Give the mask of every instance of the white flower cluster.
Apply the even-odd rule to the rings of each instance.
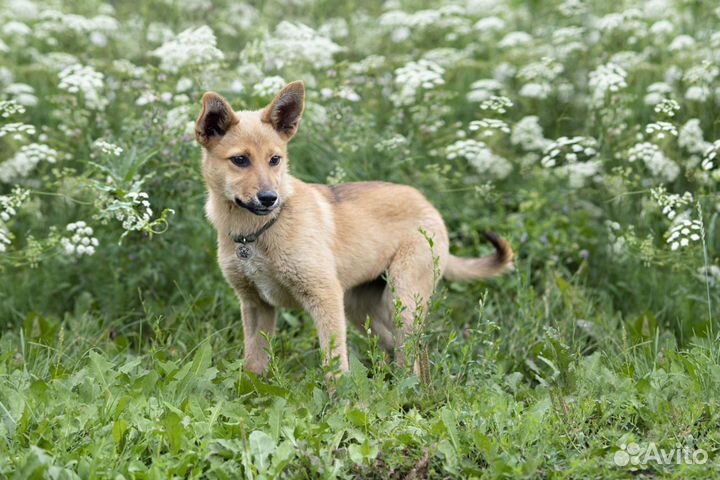
[[[540,151],[545,149],[551,141],[544,137],[542,129],[538,117],[533,115],[524,117],[513,126],[510,140],[512,144],[518,146],[525,151]]]
[[[612,63],[608,63],[600,66],[589,74],[589,85],[592,90],[592,98],[594,106],[602,106],[607,98],[608,93],[615,93],[627,87],[626,79],[627,75],[626,71],[618,65]]]
[[[672,221],[677,217],[679,207],[686,207],[694,203],[694,199],[692,193],[686,191],[683,195],[675,194],[667,194],[664,187],[660,186],[651,190],[651,193],[656,202],[662,207],[662,214]],[[690,212],[681,213],[681,218],[689,216]]]
[[[10,159],[0,164],[0,182],[9,183],[18,179],[27,177],[30,172],[43,160],[53,164],[57,161],[58,153],[57,151],[44,144],[33,143],[24,146]]]
[[[41,12],[42,21],[36,26],[36,31],[43,35],[50,33],[58,33],[68,31],[72,31],[79,34],[91,34],[108,33],[118,30],[119,25],[118,21],[114,18],[107,15],[100,15],[90,18],[75,14],[67,14],[54,10],[45,10]]]
[[[541,159],[541,166],[548,168],[552,168],[556,175],[562,178],[567,178],[569,186],[573,188],[583,187],[589,179],[599,174],[601,170],[601,161],[593,159],[597,154],[597,141],[590,137],[577,136],[572,138],[566,137],[561,137],[546,146]]]
[[[620,224],[618,222],[607,220],[605,223],[608,231],[609,247],[610,252],[618,256],[623,256],[627,251],[627,243],[626,238],[622,235],[623,231]]]
[[[680,110],[680,106],[677,101],[669,98],[664,98],[655,105],[654,110],[656,113],[663,114],[669,117],[675,117],[676,112]]]
[[[35,135],[36,131],[34,126],[32,125],[21,123],[8,123],[0,127],[0,138],[9,135],[15,140],[22,140],[25,135],[30,136]]]
[[[441,66],[433,62],[426,60],[420,60],[416,62],[410,62],[394,71],[395,75],[394,81],[398,90],[392,97],[392,101],[397,105],[409,105],[415,102],[418,91],[432,89],[444,84],[443,76],[445,71]]]
[[[87,225],[85,221],[78,221],[67,225],[65,229],[73,235],[69,238],[65,237],[61,238],[61,245],[65,254],[69,256],[73,256],[80,257],[85,255],[92,256],[95,252],[95,250],[99,243],[97,238],[93,237],[94,232],[92,228]]]
[[[473,131],[482,131],[481,136],[486,137],[492,137],[496,132],[500,132],[508,134],[511,132],[510,128],[505,121],[494,119],[483,119],[481,120],[477,120],[471,121],[468,127],[468,130]]]
[[[34,95],[35,91],[32,86],[22,83],[12,83],[6,87],[5,86],[4,92],[10,95],[14,101],[24,106],[35,106],[38,102],[38,98]]]
[[[94,148],[104,154],[112,156],[120,156],[123,151],[122,147],[106,141],[103,139],[97,139],[93,144]]]
[[[481,110],[488,110],[493,111],[497,113],[503,114],[507,112],[507,109],[512,107],[513,103],[508,97],[502,96],[496,96],[494,95],[481,102],[480,107]]]
[[[516,77],[526,82],[521,88],[519,94],[524,97],[542,99],[546,98],[553,91],[553,84],[556,79],[563,71],[563,65],[551,58],[544,58],[539,62],[531,63],[521,68]]]
[[[683,219],[670,228],[667,243],[671,245],[671,250],[676,250],[681,247],[687,247],[691,241],[697,242],[701,240],[703,227],[702,223],[698,220]]]
[[[689,85],[684,97],[689,101],[703,102],[708,100],[711,95],[711,86],[716,78],[720,73],[720,69],[708,61],[704,61],[699,65],[693,66],[687,70],[683,76],[683,81]]]
[[[16,114],[23,114],[26,110],[24,106],[12,100],[8,100],[4,101],[0,101],[0,117],[4,118],[8,118]]]
[[[556,167],[564,164],[590,160],[597,155],[597,142],[594,138],[581,136],[570,137],[563,136],[552,142],[545,148],[541,162],[542,166],[548,168]]]
[[[674,181],[680,173],[680,168],[675,162],[665,156],[662,150],[657,145],[647,142],[642,142],[635,145],[628,150],[627,155],[630,162],[642,161],[654,177],[659,178],[665,181],[670,182]]]
[[[529,34],[525,32],[521,31],[514,31],[509,33],[498,42],[497,47],[504,49],[508,49],[525,46],[529,44],[533,41],[533,37]]]
[[[334,64],[333,56],[342,50],[340,46],[327,37],[308,26],[301,23],[294,23],[282,20],[276,27],[274,35],[264,40],[262,47],[265,62],[268,67],[276,69],[299,63],[320,68],[326,68]]]
[[[176,73],[186,67],[211,66],[224,58],[223,54],[216,46],[216,37],[210,26],[205,25],[195,29],[191,28],[184,30],[175,37],[168,40],[150,53],[160,59],[160,68],[165,71]]]
[[[467,96],[468,101],[473,102],[482,102],[500,93],[503,87],[501,83],[494,79],[483,79],[476,81],[471,85],[471,89]]]
[[[705,171],[709,171],[715,169],[717,166],[718,154],[720,151],[720,140],[717,140],[707,148],[703,155],[703,159],[701,164],[701,168]]]
[[[90,66],[85,66],[78,64],[73,64],[63,69],[59,74],[60,81],[59,88],[73,94],[81,93],[86,107],[90,109],[102,110],[107,105],[108,101],[104,96],[102,92],[104,84],[104,75]]]
[[[117,202],[113,209],[115,212],[115,218],[122,222],[122,226],[126,231],[141,230],[150,223],[153,214],[147,193],[139,191],[131,191],[125,195],[125,202]]]
[[[6,224],[17,214],[17,208],[29,197],[29,191],[16,187],[10,195],[4,195],[0,196],[0,253],[7,251],[7,246],[11,244],[12,236]]]
[[[253,93],[255,96],[265,98],[272,97],[278,93],[286,84],[285,80],[279,76],[266,76],[259,82],[253,86]]]
[[[705,141],[699,119],[694,118],[687,121],[680,129],[678,139],[678,144],[680,147],[693,154],[700,154],[705,153],[711,144]]]
[[[664,82],[657,82],[648,86],[646,95],[645,95],[643,100],[646,105],[652,106],[656,106],[667,99],[672,92],[672,87]]]
[[[720,268],[716,265],[709,265],[698,268],[697,275],[700,280],[708,283],[711,287],[715,287],[720,285]]]
[[[658,139],[664,139],[667,134],[674,136],[678,136],[678,131],[676,127],[671,123],[663,121],[658,121],[647,125],[645,130],[648,134],[653,135]]]
[[[386,153],[393,152],[402,151],[406,151],[410,143],[406,136],[397,133],[392,136],[377,143],[375,147],[378,151]]]
[[[460,140],[446,147],[446,154],[448,159],[464,158],[470,162],[480,173],[488,174],[495,178],[500,179],[507,177],[512,170],[512,165],[508,160],[493,153],[485,143],[470,139]]]

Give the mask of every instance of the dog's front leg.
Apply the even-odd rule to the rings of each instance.
[[[344,308],[343,291],[340,285],[317,285],[310,291],[303,292],[302,299],[303,306],[312,317],[318,333],[320,346],[326,367],[330,364],[336,357],[339,362],[339,368],[342,373],[349,371],[346,341],[346,322]]]
[[[266,350],[269,346],[265,336],[270,337],[274,334],[276,322],[276,309],[259,299],[241,298],[243,327],[244,331],[244,361],[246,370],[259,375],[267,371],[269,360]]]

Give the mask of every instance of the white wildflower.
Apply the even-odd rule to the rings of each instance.
[[[519,91],[519,95],[527,98],[544,99],[548,97],[552,91],[552,87],[549,83],[543,82],[539,83],[535,82],[531,82],[523,85]]]
[[[120,156],[124,150],[121,147],[110,142],[108,142],[103,139],[98,139],[93,143],[93,147],[98,150],[104,154],[112,156]]]
[[[35,106],[38,102],[38,98],[35,96],[33,87],[27,84],[21,83],[12,83],[5,88],[4,91],[13,98],[14,101],[24,106],[29,107]]]
[[[680,173],[680,168],[675,162],[667,158],[661,149],[657,145],[647,142],[641,142],[630,148],[628,152],[628,160],[631,162],[642,161],[653,176],[664,180],[670,182],[674,181]]]
[[[498,42],[497,46],[500,48],[512,48],[529,45],[533,41],[533,37],[529,34],[525,32],[519,31],[515,31],[509,33],[502,39]]]
[[[0,182],[9,183],[27,177],[30,172],[43,160],[53,164],[57,161],[58,153],[57,151],[44,144],[33,143],[24,146],[10,159],[0,164]]]
[[[668,194],[665,189],[662,185],[652,189],[651,194],[653,198],[662,208],[662,214],[672,221],[678,219],[688,217],[691,212],[683,211],[680,209],[686,206],[685,210],[695,202],[694,198],[691,192],[686,191],[683,195],[675,194]],[[678,218],[678,212],[680,210],[680,215]]]
[[[61,238],[61,245],[66,256],[78,257],[85,256],[91,256],[95,253],[95,249],[99,244],[98,240],[93,236],[94,232],[92,228],[87,225],[83,220],[66,225],[66,230],[72,236]]]
[[[647,134],[654,135],[658,139],[663,139],[666,135],[677,136],[678,134],[677,128],[672,124],[668,122],[661,121],[651,123],[646,126],[645,130]]]
[[[327,37],[308,26],[301,23],[294,23],[282,20],[277,26],[273,35],[265,39],[259,47],[263,55],[266,66],[273,69],[279,69],[291,65],[301,64],[318,68],[325,68],[334,64],[334,55],[342,50],[340,46]]]
[[[704,85],[693,85],[686,90],[685,97],[688,100],[698,102],[704,102],[708,100],[711,94],[710,88]]]
[[[499,179],[507,177],[512,170],[512,164],[504,158],[494,154],[485,143],[476,141],[471,139],[459,140],[446,148],[446,154],[448,159],[464,158],[481,173],[488,174],[493,177]]]
[[[678,51],[687,50],[694,46],[696,42],[694,38],[688,35],[680,35],[673,39],[669,46],[669,51]]]
[[[85,66],[78,64],[74,64],[62,70],[59,75],[60,79],[59,88],[73,94],[77,93],[81,93],[86,107],[93,109],[102,110],[109,101],[103,96],[102,91],[104,85],[103,81],[104,77],[102,73],[89,66]]]
[[[541,165],[546,168],[558,167],[568,163],[575,163],[583,161],[591,161],[597,154],[597,142],[594,138],[581,136],[571,137],[563,136],[552,142],[546,146],[541,159]]]
[[[601,162],[596,160],[595,161],[573,162],[560,166],[554,170],[558,176],[563,177],[568,179],[568,183],[571,188],[582,188],[587,182],[587,180],[596,176],[601,172]]]
[[[486,100],[493,96],[494,96],[501,92],[502,88],[502,84],[494,79],[482,79],[471,83],[471,91],[466,95],[469,102],[481,102]]]
[[[678,145],[690,153],[695,154],[703,154],[711,145],[710,143],[705,141],[703,135],[703,131],[700,125],[700,119],[694,118],[689,120],[680,128],[678,138]]]
[[[35,135],[36,131],[35,127],[32,125],[21,123],[10,123],[0,126],[0,138],[1,138],[7,135],[16,140],[22,140],[26,136],[31,136]]]
[[[487,99],[481,102],[480,107],[481,110],[488,110],[493,111],[499,113],[506,113],[507,109],[513,106],[513,102],[507,97],[503,96],[492,96]]]
[[[664,100],[669,97],[672,92],[672,87],[664,82],[657,82],[648,86],[646,94],[644,98],[644,103],[647,105],[658,105]]]
[[[690,242],[696,242],[701,241],[702,223],[698,220],[683,219],[670,228],[667,240],[667,243],[671,245],[671,250],[676,250],[681,247],[685,247],[689,246]]]
[[[6,101],[0,101],[0,117],[5,118],[18,114],[22,114],[26,111],[25,107],[17,102],[12,100]]]
[[[417,93],[426,90],[430,90],[435,88],[444,84],[443,75],[445,71],[441,66],[433,62],[426,60],[420,60],[416,62],[410,62],[394,71],[395,75],[394,82],[397,88],[396,93],[391,97],[393,102],[397,105],[409,105],[415,102]]]
[[[171,73],[176,73],[187,67],[210,67],[224,58],[223,54],[216,46],[216,38],[212,29],[206,25],[196,28],[186,29],[175,37],[165,42],[158,48],[150,53],[160,59],[160,68]]]
[[[508,125],[504,121],[496,119],[483,119],[481,120],[477,120],[470,122],[468,129],[471,131],[481,131],[481,136],[486,137],[492,136],[497,132],[509,134],[511,130]]]
[[[664,98],[655,104],[654,110],[656,113],[663,114],[669,117],[675,117],[676,112],[680,110],[680,106],[677,101],[669,98]]]
[[[597,106],[601,106],[605,101],[608,94],[615,93],[627,87],[626,79],[627,73],[619,66],[612,63],[607,63],[596,68],[589,76],[589,85],[592,90],[593,103]]]
[[[496,32],[504,30],[506,26],[506,21],[496,16],[489,16],[480,19],[474,24],[473,29],[482,33]]]
[[[717,167],[719,159],[718,160],[718,155],[720,151],[720,140],[716,140],[707,148],[703,154],[703,159],[701,164],[701,168],[705,171],[711,170]]]
[[[267,76],[258,83],[253,86],[253,93],[255,96],[264,98],[271,97],[275,95],[286,86],[286,82],[281,76]]]
[[[537,116],[526,116],[519,121],[513,126],[510,140],[512,144],[517,146],[526,151],[537,151],[545,149],[550,141],[545,138]]]
[[[708,265],[699,267],[697,271],[697,276],[701,281],[706,282],[712,287],[720,286],[720,268],[716,265]]]

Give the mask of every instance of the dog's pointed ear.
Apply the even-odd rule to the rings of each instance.
[[[202,111],[196,123],[195,130],[196,141],[203,146],[207,147],[212,141],[220,138],[225,135],[232,126],[238,123],[237,117],[229,103],[221,96],[214,92],[206,92],[202,97],[203,105]]]
[[[262,112],[262,121],[268,123],[284,138],[288,141],[294,136],[298,129],[304,108],[305,89],[302,81],[296,81],[289,84],[280,91],[274,99]]]

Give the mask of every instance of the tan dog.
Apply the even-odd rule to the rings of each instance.
[[[304,87],[301,81],[286,86],[264,110],[234,112],[228,102],[216,93],[208,92],[203,97],[203,108],[196,125],[196,139],[203,148],[203,173],[209,192],[206,208],[208,217],[218,231],[218,258],[223,274],[240,298],[245,341],[245,366],[250,372],[263,373],[268,365],[266,336],[274,334],[277,308],[303,308],[313,317],[326,363],[335,356],[342,371],[349,370],[346,343],[346,318],[360,326],[370,317],[372,329],[386,350],[399,352],[404,337],[413,332],[416,315],[422,315],[438,279],[436,272],[451,280],[475,280],[500,274],[512,267],[512,250],[506,242],[494,234],[485,235],[497,250],[494,256],[466,259],[448,254],[448,235],[441,216],[422,194],[411,187],[381,182],[362,182],[333,186],[306,184],[290,175],[287,145],[298,129],[304,108]],[[402,302],[402,328],[396,329],[394,297]],[[432,252],[426,235],[433,237]]]

